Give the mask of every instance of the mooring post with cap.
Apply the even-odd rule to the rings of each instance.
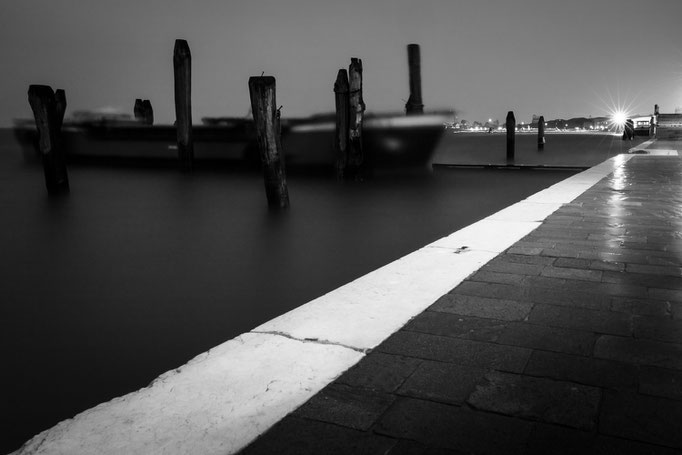
[[[406,104],[406,115],[416,115],[423,114],[424,110],[424,106],[422,100],[421,69],[420,46],[417,44],[410,44],[407,46],[408,54],[409,80],[409,85],[410,93],[409,98]]]
[[[280,136],[281,132],[280,125],[280,110],[276,108],[276,82],[274,77],[270,76],[249,77],[249,90],[253,115],[263,171],[268,206],[272,209],[286,209],[290,204],[284,164],[284,159]]]

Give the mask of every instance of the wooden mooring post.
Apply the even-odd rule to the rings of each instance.
[[[140,122],[144,122],[144,117],[142,103],[142,99],[139,98],[135,100],[133,111],[134,113],[134,119]]]
[[[154,121],[154,115],[152,106],[150,100],[147,99],[142,101],[141,107],[142,109],[143,123],[147,125],[153,125]]]
[[[187,40],[177,39],[175,43],[173,58],[174,74],[174,85],[177,138],[178,154],[182,171],[191,171],[193,167],[194,152],[193,147],[191,106],[191,55]]]
[[[538,119],[538,137],[537,144],[538,150],[544,150],[545,140],[545,123],[544,116],[540,116]]]
[[[350,115],[349,138],[348,160],[346,168],[346,178],[360,180],[362,180],[368,169],[367,159],[364,153],[362,138],[362,129],[365,107],[363,99],[362,86],[363,68],[361,59],[355,58],[351,58],[351,63],[348,70],[349,76],[349,105]]]
[[[63,90],[58,90],[59,95],[55,94],[51,87],[43,85],[30,85],[28,92],[29,103],[33,112],[37,129],[39,133],[39,147],[41,152],[46,185],[49,194],[56,194],[69,192],[69,184],[64,154],[61,146],[60,131],[66,106],[66,98]]]
[[[336,80],[334,84],[336,119],[335,139],[334,143],[336,155],[336,174],[338,179],[344,179],[348,162],[350,109],[348,72],[344,69],[339,69]]]
[[[416,115],[423,114],[424,110],[424,106],[422,100],[421,73],[421,67],[420,48],[418,44],[410,44],[407,46],[408,56],[409,78],[409,85],[410,93],[409,98],[406,104],[406,115]]]
[[[276,82],[274,77],[270,76],[249,77],[249,90],[252,110],[263,171],[268,206],[272,209],[286,209],[290,206],[284,163],[284,159],[280,136],[280,113],[276,106]]]
[[[513,111],[509,111],[506,118],[506,157],[508,162],[513,162],[515,155],[515,135],[516,123]]]

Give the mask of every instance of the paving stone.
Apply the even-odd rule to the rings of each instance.
[[[375,454],[388,452],[396,444],[396,440],[386,437],[365,432],[353,430],[335,425],[289,416],[280,422],[246,448],[239,452],[240,455],[270,455],[274,454],[291,455],[320,455]]]
[[[481,368],[438,362],[424,361],[415,372],[398,390],[398,394],[433,401],[456,404],[462,404],[474,389],[483,379],[487,371]]]
[[[653,367],[643,367],[641,370],[639,384],[640,382],[639,390],[641,394],[651,395],[679,400],[682,400],[682,371],[671,370]]]
[[[343,384],[331,384],[315,395],[294,412],[296,416],[321,421],[359,430],[368,430],[378,418],[390,405],[394,399],[393,395],[371,391],[366,389],[351,387]]]
[[[381,353],[379,352],[372,352],[337,379],[337,382],[356,387],[360,387],[387,392],[392,392],[398,389],[409,376],[414,372],[421,362],[421,360],[412,358]]]
[[[532,302],[587,309],[598,310],[606,310],[610,309],[611,300],[610,296],[600,295],[601,294],[582,292],[575,289],[570,290],[551,288],[529,288],[527,298]]]
[[[472,366],[477,366],[514,372],[522,371],[530,355],[529,349],[461,339],[438,336],[414,332],[400,331],[390,337],[376,348],[380,352],[390,353],[419,358]]]
[[[528,445],[528,455],[582,455],[586,454],[595,455],[670,455],[679,454],[675,450],[654,445],[628,440],[605,436],[589,432],[559,426],[543,424],[537,424],[531,435]]]
[[[509,248],[507,252],[511,254],[524,255],[539,255],[543,252],[543,247],[521,246],[517,244]]]
[[[486,283],[466,280],[449,293],[467,295],[469,295],[492,298],[516,300],[523,300],[524,292],[523,288],[520,286],[506,284],[490,283]]]
[[[414,440],[429,446],[459,450],[466,453],[494,455],[509,455],[525,453],[525,443],[532,428],[532,423],[503,416],[473,411],[466,408],[414,399],[405,398],[397,401],[381,419],[375,427],[375,432],[396,438]]]
[[[559,248],[553,247],[555,248],[546,248],[542,250],[541,255],[544,256],[558,258],[580,258],[580,251],[573,248]]]
[[[627,264],[626,271],[632,273],[647,274],[660,275],[664,275],[674,277],[682,277],[682,267],[655,265],[633,264]]]
[[[546,257],[539,256],[523,255],[519,255],[507,253],[498,256],[488,263],[488,265],[507,263],[516,264],[524,264],[531,265],[539,267],[540,266],[544,267],[553,263],[555,259]],[[515,273],[521,273],[520,271]]]
[[[678,302],[682,303],[682,290],[673,289],[669,289],[649,288],[647,297],[654,299],[660,300],[664,300]]]
[[[672,319],[668,317],[656,317],[636,316],[634,319],[634,334],[635,338],[640,338],[682,344],[682,321]]]
[[[543,264],[525,263],[500,260],[498,261],[494,261],[488,264],[481,269],[483,271],[497,272],[510,274],[525,275],[539,275],[540,273],[547,265]],[[535,256],[524,256],[527,257],[532,258]]]
[[[466,402],[474,408],[512,416],[559,424],[582,429],[590,430],[595,426],[601,392],[598,388],[589,386],[566,382],[499,372],[491,372],[486,375],[487,382],[479,385]]]
[[[597,270],[592,270],[563,267],[546,267],[541,273],[542,276],[557,278],[601,282],[602,272]],[[556,260],[559,261],[561,258]]]
[[[655,397],[651,397],[623,391],[605,391],[603,403],[600,414],[600,420],[599,429],[601,433],[650,443],[678,449],[682,449],[682,431],[680,431],[680,422],[682,422],[682,402]]]
[[[451,337],[493,342],[497,340],[499,335],[506,326],[507,322],[494,319],[479,318],[433,311],[427,311],[422,313],[409,322],[404,328],[404,330],[413,331]]]
[[[526,323],[510,323],[504,330],[496,342],[501,344],[525,347],[529,348],[583,355],[590,355],[597,337],[593,332],[588,332],[544,326]]]
[[[452,293],[444,295],[430,307],[430,310],[455,314],[508,321],[522,320],[526,318],[534,305],[529,302],[489,298]]]
[[[682,278],[663,275],[646,274],[623,272],[616,272],[606,271],[603,276],[603,282],[608,283],[615,283],[635,285],[654,288],[677,290],[682,289]]]
[[[529,322],[537,324],[542,324],[555,327],[561,327],[606,334],[627,335],[631,334],[631,318],[628,314],[605,311],[600,311],[552,305],[538,304],[533,309],[529,317]]]
[[[480,270],[467,278],[468,280],[475,281],[484,282],[516,285],[521,283],[526,276],[527,275],[523,275],[511,273],[497,272],[484,270]]]
[[[667,317],[672,317],[672,307],[670,303],[666,301],[647,299],[634,299],[619,297],[613,297],[611,300],[611,310],[614,311],[628,313],[633,315]]]
[[[592,261],[587,259],[569,258],[558,258],[553,262],[553,267],[583,269],[589,269]]]
[[[639,371],[637,367],[627,363],[589,357],[542,351],[533,351],[524,372],[527,375],[545,377],[600,387],[633,389],[637,387]]]
[[[595,270],[621,272],[625,270],[625,263],[602,261],[604,260],[590,260],[589,268]]]
[[[606,335],[603,335],[596,341],[594,355],[595,357],[625,362],[639,365],[658,366],[658,367],[682,370],[682,346],[678,344],[666,343],[657,341],[637,339]]]

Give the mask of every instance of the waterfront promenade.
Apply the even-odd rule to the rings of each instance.
[[[652,156],[639,152],[571,202],[562,205],[530,233],[494,258],[376,347],[357,364],[241,452],[245,454],[517,454],[682,454],[682,162],[677,156]],[[650,153],[673,155],[680,147],[680,142],[643,143]]]

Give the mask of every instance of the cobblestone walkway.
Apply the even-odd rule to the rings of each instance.
[[[677,157],[641,156],[636,156],[570,204],[564,205],[536,230],[482,268],[377,347],[359,363],[244,450],[245,454],[682,454],[682,160]]]

